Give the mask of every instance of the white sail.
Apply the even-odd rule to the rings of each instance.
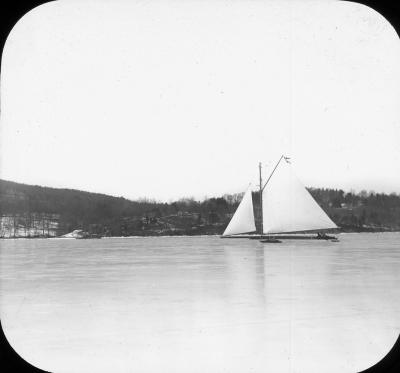
[[[236,211],[224,232],[222,236],[244,233],[252,232],[256,230],[255,223],[253,208],[252,195],[250,186],[245,193]]]
[[[264,233],[280,233],[295,232],[315,230],[337,228],[334,222],[329,218],[293,173],[289,164],[283,158],[263,191],[263,229]]]

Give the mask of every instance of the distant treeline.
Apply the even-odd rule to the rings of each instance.
[[[341,227],[343,231],[364,230],[400,230],[400,195],[395,193],[387,194],[382,193],[368,192],[364,190],[358,193],[332,189],[307,188],[311,194],[337,225]]]
[[[29,185],[0,180],[0,215],[2,219],[2,236],[11,229],[15,236],[24,232],[25,237],[35,231],[39,235],[61,235],[79,229],[94,233],[113,236],[172,234],[218,234],[222,233],[244,194],[224,195],[217,198],[208,198],[202,201],[197,201],[192,198],[186,198],[170,203],[165,203],[149,200],[132,201],[124,198],[69,189],[59,189]],[[310,193],[336,224],[346,231],[367,231],[400,230],[400,195],[393,193],[389,195],[363,191],[359,193],[333,189],[317,188],[309,188]],[[254,201],[258,201],[258,193],[254,192],[253,197]]]

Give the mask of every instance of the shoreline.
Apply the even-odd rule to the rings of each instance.
[[[176,238],[180,237],[184,238],[191,237],[222,237],[222,234],[204,234],[202,235],[143,235],[121,236],[105,236],[98,238],[84,238],[84,239],[72,237],[63,237],[59,236],[55,237],[0,237],[0,240],[19,240],[24,239],[28,240],[37,239],[48,239],[71,240],[85,240],[108,239],[125,239],[136,238],[134,239],[143,238]],[[370,234],[383,233],[400,233],[400,230],[380,230],[378,231],[346,231],[331,233],[336,235],[345,234],[351,234],[366,233]],[[242,238],[241,236],[236,238]]]

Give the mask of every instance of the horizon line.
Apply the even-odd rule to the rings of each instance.
[[[120,195],[109,194],[102,192],[90,191],[86,190],[67,187],[58,187],[43,185],[35,184],[31,184],[9,180],[0,178],[0,182],[3,181],[27,186],[61,190],[65,190],[76,191],[86,193],[97,194],[115,198],[123,198],[130,201],[135,202],[143,202],[145,201],[153,203],[171,203],[176,202],[182,200],[193,200],[197,202],[202,202],[208,199],[215,198],[222,198],[226,195],[232,195],[244,193],[245,191],[234,193],[224,193],[218,196],[211,196],[205,195],[200,199],[193,196],[184,196],[174,199],[162,200],[151,197],[142,196],[134,198],[131,198]],[[395,191],[389,193],[381,192],[377,192],[373,190],[360,189],[357,193],[356,189],[350,188],[350,190],[339,188],[315,186],[305,186],[306,189],[329,189],[338,191],[342,190],[345,194],[350,193],[358,195],[362,192],[366,192],[368,197],[373,194],[378,194],[390,196],[391,195],[400,196],[400,193],[396,193]],[[252,191],[257,193],[258,191]]]

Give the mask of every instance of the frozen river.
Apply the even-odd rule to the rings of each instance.
[[[255,240],[200,237],[115,238],[96,240],[53,239],[0,240],[0,314],[5,334],[14,348],[23,358],[39,368],[55,372],[160,372],[164,373],[221,372],[237,373],[294,372],[357,372],[374,364],[390,350],[400,332],[400,233],[395,233],[368,234],[340,234],[338,243],[313,240],[285,241],[280,244],[263,244]]]

